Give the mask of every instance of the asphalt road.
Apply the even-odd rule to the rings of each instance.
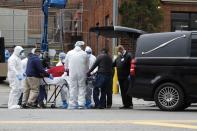
[[[153,106],[155,103],[145,102],[141,100],[134,99],[134,109],[130,110],[120,110],[118,108],[121,104],[120,95],[114,95],[113,100],[114,105],[113,105],[112,109],[98,110],[90,109],[92,110],[67,110],[58,108],[54,109],[49,108],[45,109],[30,109],[8,110],[7,107],[7,102],[9,91],[9,86],[5,83],[0,85],[0,131],[62,131],[111,131],[148,131],[182,131],[197,130],[197,118],[196,120],[197,112],[197,107],[193,106],[184,111],[178,112],[166,112],[160,111],[157,107]]]

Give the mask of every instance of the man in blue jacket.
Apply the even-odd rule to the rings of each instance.
[[[37,106],[36,101],[38,96],[40,84],[40,78],[45,77],[51,77],[52,79],[52,76],[45,71],[42,65],[41,61],[39,57],[40,53],[40,49],[35,49],[35,54],[30,54],[28,58],[26,73],[27,77],[25,81],[25,88],[23,94],[23,108],[30,107],[35,107]]]

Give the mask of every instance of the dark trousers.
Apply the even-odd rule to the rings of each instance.
[[[111,82],[111,76],[106,75],[102,74],[97,74],[96,79],[96,81],[94,87],[93,94],[93,98],[95,103],[95,107],[101,107],[105,108],[106,106],[106,97],[107,91],[110,85],[111,85],[110,80]],[[100,99],[99,97],[100,94]]]
[[[132,101],[132,97],[127,94],[129,87],[129,81],[126,77],[125,79],[119,79],[119,82],[121,93],[123,106],[128,107],[133,106]]]
[[[18,105],[22,105],[22,101],[23,93],[22,93],[19,99]]]
[[[107,107],[111,107],[112,105],[112,90],[113,82],[111,77],[110,86],[108,86],[106,92],[107,99],[106,102],[107,100],[106,105]]]
[[[45,100],[43,99],[47,100],[47,93],[44,85],[40,85],[39,93],[37,101],[39,102],[37,103],[41,103]]]

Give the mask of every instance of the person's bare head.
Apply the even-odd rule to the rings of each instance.
[[[35,53],[38,57],[41,53],[41,50],[38,48],[35,49]]]
[[[125,50],[123,46],[121,45],[120,44],[117,48],[119,53],[120,52],[122,55],[124,51]]]

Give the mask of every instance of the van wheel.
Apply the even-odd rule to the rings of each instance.
[[[171,83],[165,83],[161,85],[156,89],[154,96],[154,99],[157,105],[161,110],[168,111],[174,111],[179,110],[184,108],[182,108],[184,105],[184,94],[182,90],[177,84]]]

